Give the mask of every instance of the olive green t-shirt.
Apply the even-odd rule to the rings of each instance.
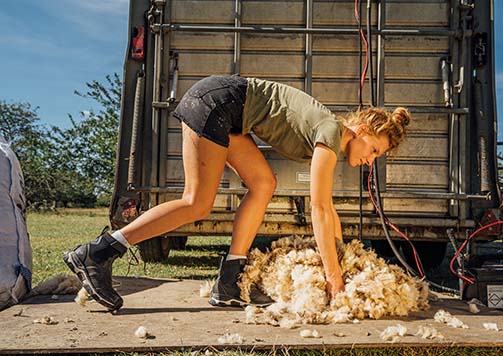
[[[280,83],[254,78],[247,78],[248,84],[245,104],[243,110],[243,123],[242,134],[248,134],[252,132],[259,138],[270,145],[278,152],[287,158],[299,161],[311,160],[316,143],[322,143],[338,154],[340,149],[340,143],[343,130],[343,123],[328,108],[301,90]]]

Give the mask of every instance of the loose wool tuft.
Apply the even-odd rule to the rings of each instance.
[[[63,274],[59,274],[49,279],[44,281],[40,283],[31,291],[30,296],[43,295],[53,295],[76,294],[82,288],[82,284],[76,276],[72,275]]]
[[[246,309],[246,319],[248,323],[276,325],[282,327],[291,328],[301,324],[338,323],[367,318],[376,319],[386,316],[406,316],[409,312],[428,309],[428,289],[427,284],[406,274],[400,267],[388,264],[371,250],[366,250],[360,241],[354,240],[337,248],[346,290],[337,294],[333,300],[329,301],[326,292],[326,282],[321,258],[317,250],[314,238],[297,238],[282,238],[272,243],[271,251],[263,252],[257,249],[251,251],[240,282],[241,297],[248,302],[250,290],[253,284],[276,301],[266,309],[250,308]]]

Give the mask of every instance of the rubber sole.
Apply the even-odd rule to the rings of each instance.
[[[209,301],[208,299],[209,304],[213,306],[229,307],[245,307],[249,305],[252,305],[258,307],[266,307],[274,303],[258,304],[252,302],[248,303],[240,299],[230,298],[224,298],[220,297],[217,295],[211,295]]]
[[[111,312],[117,311],[121,308],[123,304],[122,299],[119,304],[115,304],[102,296],[98,293],[90,278],[86,268],[82,263],[74,251],[68,251],[63,254],[63,260],[73,273],[75,273],[82,283],[83,287],[90,296],[96,301],[105,307]]]
[[[226,298],[224,299],[217,296],[212,295],[209,300],[209,304],[213,306],[229,307],[244,307],[248,305],[249,304],[243,301],[243,300],[231,298]]]

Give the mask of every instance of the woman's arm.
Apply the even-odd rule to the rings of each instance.
[[[336,239],[342,240],[341,229],[339,218],[333,206],[332,197],[334,171],[337,160],[337,155],[329,148],[322,144],[318,143],[315,147],[311,164],[311,181],[310,188],[312,221],[314,234],[321,256],[327,280],[327,289],[331,298],[338,292],[344,290],[344,284],[342,279],[341,270],[338,260],[336,246]]]

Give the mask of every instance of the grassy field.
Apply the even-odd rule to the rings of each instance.
[[[61,210],[57,213],[29,213],[27,219],[33,252],[33,286],[59,273],[65,273],[69,272],[61,257],[63,252],[95,238],[108,223],[108,213],[107,209],[77,210]],[[135,276],[139,275],[153,277],[177,278],[207,279],[216,277],[220,257],[227,251],[230,241],[230,237],[191,237],[188,241],[186,250],[182,251],[171,250],[168,262],[144,264],[141,260],[139,265],[130,267],[129,276]],[[114,264],[114,275],[127,275],[129,256],[126,255]]]
[[[59,273],[65,273],[69,272],[61,257],[63,252],[74,247],[79,244],[87,242],[96,237],[108,223],[108,213],[107,209],[77,210],[61,210],[56,213],[29,213],[27,221],[30,235],[33,253],[33,286]],[[220,257],[226,253],[230,241],[230,237],[191,237],[188,241],[186,251],[171,251],[167,262],[132,265],[129,276],[142,275],[152,277],[206,279],[216,277]],[[213,354],[234,356],[243,355],[305,355],[368,356],[372,355],[383,356],[414,356],[418,355],[433,356],[503,356],[503,348],[471,348],[449,347],[417,348],[387,347],[385,348],[361,348],[317,350],[302,350],[280,349],[267,352],[244,352],[237,350],[226,352],[213,352]],[[127,255],[114,264],[114,275],[126,275],[128,268],[128,259]],[[448,275],[446,262],[440,268],[431,274],[437,275],[437,282],[448,282],[443,278]],[[187,351],[173,353],[177,355],[190,356],[203,356],[205,352]],[[140,355],[135,353],[120,353],[127,356]],[[166,352],[156,355],[168,355]]]

